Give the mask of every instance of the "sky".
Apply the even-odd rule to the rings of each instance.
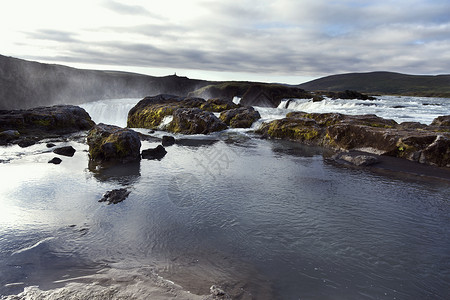
[[[241,80],[290,83],[296,84],[328,75],[355,72],[390,71],[411,74],[450,74],[450,0],[444,0],[276,0],[230,0],[224,1],[202,0],[81,0],[73,1],[51,0],[7,0],[2,2],[0,17],[1,54],[41,62],[62,64],[80,68],[127,71],[159,76],[176,74],[193,78],[216,80]]]

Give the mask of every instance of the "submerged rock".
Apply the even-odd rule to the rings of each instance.
[[[128,113],[127,127],[156,129],[160,125],[163,119],[167,116],[171,116],[174,112],[176,110],[180,108],[198,108],[204,104],[205,104],[205,100],[200,98],[188,98],[171,95],[163,94],[151,97],[147,97],[137,103]]]
[[[87,138],[87,142],[89,146],[89,155],[91,160],[100,163],[109,162],[116,163],[114,162],[125,163],[135,161],[140,159],[140,152],[141,142],[138,133],[128,128],[121,128],[117,126],[109,125],[100,123],[90,130]]]
[[[159,145],[156,148],[143,150],[141,156],[142,154],[142,158],[147,159],[154,159],[161,160],[167,153],[167,152],[163,146]]]
[[[172,122],[168,125],[167,130],[175,133],[192,134],[206,134],[227,129],[227,125],[217,118],[214,114],[210,112],[204,111],[198,108],[183,108],[181,109],[177,109],[173,114],[173,118]]]
[[[450,167],[450,132],[445,131],[445,128],[438,128],[421,124],[415,128],[412,124],[397,124],[395,121],[381,118],[374,115],[346,115],[334,113],[319,114],[315,113],[293,112],[282,119],[263,124],[257,131],[265,137],[300,141],[309,144],[323,146],[340,150],[356,150],[399,157],[414,161],[442,167]]]
[[[60,147],[53,150],[54,153],[57,154],[61,155],[66,156],[72,157],[76,151],[72,146],[63,146],[65,147]]]
[[[370,166],[376,164],[380,162],[379,158],[377,156],[365,154],[348,152],[340,152],[333,156],[332,158],[337,161],[341,160],[356,166]]]
[[[237,108],[228,110],[221,113],[219,118],[226,124],[233,128],[250,128],[254,122],[261,118],[260,113],[252,107],[241,107]]]
[[[103,198],[98,201],[99,202],[108,202],[108,204],[116,204],[121,202],[125,200],[131,192],[124,188],[120,188],[122,189],[116,189],[109,191],[104,194]]]

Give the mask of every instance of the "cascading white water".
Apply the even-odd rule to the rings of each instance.
[[[83,108],[89,113],[94,122],[99,123],[103,123],[122,127],[126,127],[127,123],[127,118],[129,110],[135,106],[141,99],[130,98],[123,99],[103,100],[87,103],[80,105]]]
[[[335,112],[354,115],[359,114],[374,114],[381,117],[389,119],[393,119],[398,122],[420,122],[425,124],[429,124],[438,116],[446,115],[450,114],[450,100],[446,98],[406,97],[408,96],[380,96],[373,100],[341,99],[335,99],[325,98],[323,101],[315,102],[309,99],[286,99],[281,102],[277,109],[283,109],[287,112],[292,111],[302,111],[310,113],[322,113]]]

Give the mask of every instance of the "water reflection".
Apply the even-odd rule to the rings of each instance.
[[[88,169],[94,176],[98,181],[103,182],[108,182],[117,183],[124,186],[128,186],[134,184],[140,179],[141,173],[140,161],[128,163],[122,164],[116,164],[103,167],[99,167],[99,165],[95,163],[90,160],[88,164]]]

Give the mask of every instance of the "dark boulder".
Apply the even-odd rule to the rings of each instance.
[[[76,151],[72,146],[66,146],[64,147],[60,147],[53,150],[54,153],[57,154],[65,156],[72,157]]]
[[[25,110],[4,110],[0,111],[0,132],[12,132],[19,132],[15,136],[19,138],[13,140],[14,143],[18,143],[25,138],[31,138],[35,140],[39,140],[48,137],[59,135],[68,134],[92,128],[95,124],[91,119],[88,113],[83,109],[77,106],[67,105],[58,105],[49,107],[41,107]],[[3,140],[0,135],[0,143]]]
[[[56,164],[60,164],[62,161],[60,158],[56,157],[55,157],[49,161],[47,162],[49,163]]]
[[[214,114],[210,112],[204,111],[198,108],[184,108],[178,109],[173,113],[173,118],[172,122],[168,125],[167,130],[175,133],[192,134],[206,134],[227,129],[227,125],[217,118]]]
[[[119,162],[120,163],[125,163],[135,161],[140,159],[140,152],[141,142],[138,133],[128,128],[122,128],[115,126],[100,123],[90,130],[87,138],[87,142],[89,146],[89,155],[91,160],[98,163],[112,162],[113,163]]]
[[[172,115],[174,111],[180,108],[198,108],[204,104],[205,104],[205,100],[200,98],[188,98],[171,95],[163,94],[151,97],[147,97],[137,103],[128,113],[127,127],[138,128],[145,128],[156,129],[161,123],[164,117]]]
[[[162,145],[158,145],[156,148],[143,150],[141,156],[142,154],[142,158],[145,159],[154,160],[152,159],[160,160],[168,153]]]
[[[131,192],[124,188],[119,188],[121,189],[116,189],[109,191],[106,192],[102,198],[97,202],[108,202],[108,206],[110,204],[115,204],[119,203],[123,201],[128,197]]]
[[[226,124],[233,128],[250,128],[255,121],[261,118],[260,113],[252,107],[241,107],[225,111],[221,113],[219,118]]]
[[[169,146],[174,145],[176,141],[174,137],[172,136],[163,136],[162,139],[162,145],[165,146]]]

